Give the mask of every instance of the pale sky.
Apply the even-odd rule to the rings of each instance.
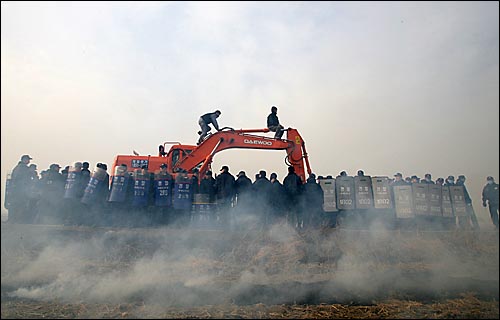
[[[432,174],[433,178],[464,174],[477,211],[480,207],[480,194],[487,175],[499,178],[499,2],[255,2],[233,3],[185,2],[32,2],[1,2],[1,155],[2,211],[5,179],[23,154],[29,154],[41,172],[54,162],[66,167],[76,161],[89,161],[92,169],[98,161],[106,163],[110,169],[115,155],[138,153],[156,155],[158,145],[166,141],[196,144],[199,115],[220,109],[223,115],[218,119],[221,127],[246,128],[264,128],[271,105],[276,105],[281,123],[299,130],[305,142],[313,172],[319,175],[336,175],[343,169],[353,176],[359,168],[373,176],[390,176],[401,171],[404,176]],[[229,150],[217,154],[212,165],[216,173],[221,165],[229,165],[232,174],[244,169],[251,178],[261,169],[277,172],[280,181],[287,172],[282,151]]]

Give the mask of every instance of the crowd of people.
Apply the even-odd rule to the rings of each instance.
[[[228,166],[223,166],[214,178],[212,171],[207,171],[202,178],[198,176],[196,170],[192,178],[180,171],[174,181],[167,171],[167,164],[162,164],[157,172],[149,172],[146,165],[130,174],[124,164],[120,166],[126,178],[126,183],[119,186],[117,181],[114,189],[125,187],[126,191],[121,197],[117,197],[110,182],[106,164],[98,163],[93,173],[89,172],[89,162],[75,162],[71,167],[67,166],[60,172],[61,167],[56,163],[52,164],[38,175],[36,164],[30,164],[32,158],[28,155],[23,155],[11,175],[4,205],[9,211],[9,222],[20,223],[123,226],[146,226],[168,224],[178,221],[188,223],[200,216],[197,205],[209,205],[209,210],[203,212],[211,222],[226,225],[250,215],[255,217],[254,221],[264,228],[280,220],[286,221],[297,229],[316,228],[322,225],[334,226],[336,222],[334,214],[325,214],[323,209],[324,193],[319,181],[333,177],[318,177],[312,172],[304,184],[301,179],[294,171],[292,166],[288,167],[288,174],[280,181],[277,174],[273,172],[268,176],[265,170],[258,171],[253,182],[244,171],[239,171],[236,177],[231,174]],[[396,173],[390,181],[389,186],[409,185],[416,183],[436,184],[446,186],[463,186],[465,201],[468,210],[472,210],[472,201],[465,185],[466,177],[460,174],[456,182],[453,176],[448,176],[446,180],[439,178],[434,182],[430,173],[425,174],[424,179],[414,176],[403,179],[402,173]],[[489,205],[491,219],[498,230],[498,186],[492,177],[488,177],[482,194],[483,206]],[[191,186],[190,201],[187,207],[177,210],[180,206],[171,205],[176,202],[175,185],[181,186],[186,183]],[[348,176],[347,171],[342,171],[336,178]],[[141,189],[138,185],[139,181],[148,183]],[[364,177],[364,172],[360,169],[356,175]],[[477,220],[472,219],[473,226],[477,227]],[[196,195],[205,196],[201,202]],[[469,222],[458,220],[460,225]]]
[[[5,206],[9,211],[8,221],[16,223],[31,223],[50,224],[54,223],[77,224],[82,224],[84,220],[89,218],[90,213],[95,209],[92,205],[86,206],[85,191],[88,187],[91,179],[90,164],[86,162],[75,162],[71,168],[67,165],[62,171],[60,165],[56,163],[51,164],[48,169],[38,173],[36,164],[30,164],[32,158],[28,155],[24,155],[12,171],[7,187],[5,199]],[[102,179],[103,183],[99,190],[99,200],[95,201],[104,204],[107,197],[106,191],[110,186],[106,184],[110,177],[106,173]],[[106,172],[108,165],[102,163],[97,163],[95,173]]]
[[[106,164],[98,163],[96,169],[104,172],[104,176],[97,182],[94,178],[96,171],[91,175],[88,162],[77,162],[61,171],[59,164],[53,164],[38,175],[36,165],[29,163],[33,159],[28,155],[23,155],[17,166],[13,169],[9,183],[5,204],[9,212],[8,222],[79,225],[107,225],[146,226],[172,223],[177,220],[187,222],[196,214],[191,207],[187,210],[177,210],[171,205],[174,187],[170,187],[170,200],[160,206],[155,177],[161,176],[168,181],[172,179],[168,173],[166,164],[161,165],[159,172],[149,173],[146,166],[134,172],[127,181],[128,189],[122,202],[112,197],[113,185],[109,183]],[[196,174],[188,181],[192,188],[191,198],[195,194],[207,195],[208,199],[207,203],[211,204],[211,219],[225,225],[232,219],[249,214],[256,217],[256,222],[262,226],[271,224],[280,219],[286,219],[299,228],[316,225],[321,218],[323,199],[323,191],[312,173],[304,185],[292,166],[288,168],[288,175],[280,182],[276,173],[272,173],[268,179],[266,170],[261,170],[254,181],[247,177],[245,171],[241,171],[234,177],[229,171],[228,166],[223,166],[219,174],[213,177],[211,171],[207,171],[199,182]],[[150,181],[145,191],[147,197],[140,197],[134,183],[140,175],[148,177]],[[171,181],[173,185],[185,183],[187,176],[181,172]],[[98,188],[93,188],[92,180],[97,183]],[[92,195],[92,201],[87,200]]]

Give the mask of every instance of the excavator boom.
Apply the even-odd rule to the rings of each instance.
[[[305,183],[306,177],[305,172],[311,173],[310,167],[304,141],[296,129],[290,128],[287,129],[287,139],[276,139],[268,137],[255,135],[252,133],[264,133],[269,132],[269,129],[245,129],[235,130],[231,128],[223,128],[222,130],[209,136],[198,146],[190,153],[175,165],[173,171],[182,170],[190,171],[201,163],[200,176],[204,175],[206,171],[210,169],[213,157],[218,152],[232,148],[249,149],[286,150],[287,154],[286,161],[287,165],[291,165],[295,168],[295,172]],[[306,166],[304,168],[304,161]]]

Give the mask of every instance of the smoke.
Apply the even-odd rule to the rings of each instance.
[[[2,225],[2,301],[13,299],[28,299],[46,301],[113,303],[140,302],[159,308],[174,306],[189,306],[230,303],[243,304],[265,303],[269,304],[354,302],[358,303],[390,298],[426,299],[441,298],[469,291],[498,299],[498,234],[485,232],[478,234],[454,232],[424,232],[389,229],[383,221],[375,219],[361,229],[343,228],[317,228],[299,231],[282,218],[265,227],[260,223],[262,216],[250,207],[232,212],[233,223],[218,229],[206,225],[202,228],[192,224],[149,228],[122,229],[23,225]]]

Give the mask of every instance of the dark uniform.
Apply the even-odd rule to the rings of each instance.
[[[253,187],[255,194],[253,210],[252,214],[253,213],[258,216],[261,224],[261,226],[266,226],[268,222],[270,210],[269,206],[270,198],[269,199],[270,193],[271,183],[266,176],[266,171],[262,170],[259,173],[260,178],[254,183]]]
[[[247,177],[245,171],[240,171],[237,176],[235,183],[235,191],[237,199],[237,206],[244,209],[250,205],[252,196],[252,183],[251,179]]]
[[[495,183],[493,177],[489,176],[487,179],[488,183],[484,187],[482,193],[482,203],[485,208],[488,202],[489,210],[492,221],[498,231],[499,227],[499,184]]]
[[[277,114],[277,109],[274,105],[271,109],[271,114],[268,115],[267,120],[267,127],[270,131],[275,132],[275,134],[274,138],[279,139],[281,138],[284,132],[284,128],[279,122],[279,120]]]
[[[431,174],[427,173],[427,175],[426,173],[423,180],[420,180],[420,183],[429,184],[435,184],[433,180],[432,182],[432,178]]]
[[[457,185],[455,184],[455,180],[453,176],[448,176],[447,180],[445,181],[444,186],[448,186],[448,187]]]
[[[208,194],[210,203],[214,203],[215,202],[216,192],[216,180],[212,177],[212,173],[211,171],[207,171],[204,178],[201,180],[199,189],[199,193],[202,194]]]
[[[64,222],[64,215],[63,198],[65,190],[65,182],[62,175],[58,171],[60,167],[56,164],[52,164],[44,177],[40,180],[41,188],[41,197],[39,203],[39,222],[43,224],[58,224]]]
[[[270,194],[269,192],[270,198],[270,224],[274,223],[276,220],[281,219],[285,217],[285,191],[283,185],[278,181],[276,173],[272,173],[270,177],[271,178],[270,183],[271,181]]]
[[[402,186],[409,185],[409,183],[402,179],[398,180],[396,180],[392,181],[390,185],[393,187],[396,186]]]
[[[230,211],[234,197],[235,193],[235,181],[234,176],[230,174],[228,166],[224,166],[220,169],[222,173],[216,177],[216,189],[219,218],[222,224],[227,226],[230,222]]]
[[[285,191],[287,207],[287,218],[290,224],[298,228],[302,228],[303,226],[302,211],[300,207],[300,201],[303,191],[303,186],[301,178],[296,174],[294,169],[291,165],[288,168],[288,175],[284,178],[283,184]]]
[[[216,112],[211,113],[207,113],[201,116],[199,120],[199,124],[201,129],[198,133],[200,136],[198,141],[197,144],[200,144],[207,135],[210,130],[209,124],[213,124],[215,129],[218,131],[220,131],[218,124],[216,119],[220,116],[221,112],[218,110],[214,111]]]
[[[29,207],[29,196],[31,181],[31,174],[28,165],[32,158],[28,155],[23,155],[21,159],[13,170],[11,176],[11,194],[8,221],[16,223],[23,221],[28,213]]]
[[[311,174],[307,180],[304,186],[304,206],[303,204],[304,212],[308,215],[304,218],[305,222],[304,223],[305,227],[312,227],[316,228],[322,224],[324,195],[323,190],[320,185],[320,184],[316,182],[315,175]]]

